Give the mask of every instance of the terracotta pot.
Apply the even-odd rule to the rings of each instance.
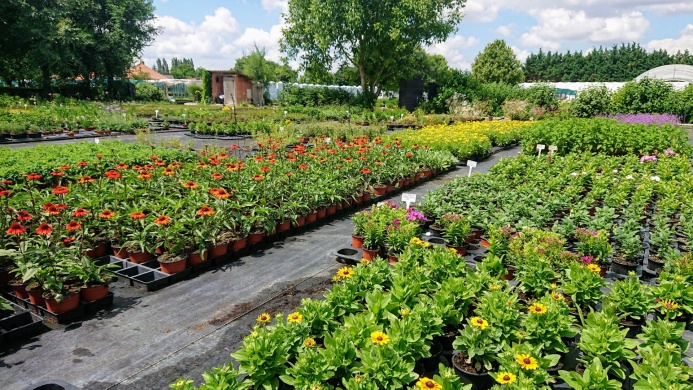
[[[245,238],[241,238],[234,241],[230,244],[230,250],[233,251],[238,251],[246,247],[247,243],[247,237],[243,237]]]
[[[80,291],[80,300],[87,302],[93,302],[100,299],[107,297],[109,292],[109,288],[107,284],[102,285],[88,286],[83,286]]]
[[[476,240],[480,240],[483,233],[483,230],[478,228],[473,228],[471,232],[472,237]]]
[[[369,192],[365,192],[363,195],[363,201],[370,201],[371,199],[371,193]]]
[[[45,306],[45,301],[43,297],[43,291],[41,290],[27,290],[27,294],[29,295],[29,299],[32,304],[36,306]]]
[[[446,244],[446,248],[450,248],[455,249],[458,255],[463,256],[465,256],[467,253],[467,246],[463,246],[459,247],[453,246]]]
[[[79,305],[79,294],[76,293],[71,295],[67,295],[58,303],[55,299],[43,297],[45,299],[46,309],[51,312],[55,314],[59,314],[67,312],[76,309]]]
[[[396,254],[391,253],[393,252],[388,252],[388,260],[390,264],[393,264],[398,262],[398,255]]]
[[[306,222],[306,218],[305,216],[301,216],[296,219],[295,226],[299,227],[304,226]]]
[[[27,291],[26,290],[26,284],[22,283],[13,283],[9,285],[11,286],[15,296],[18,298],[23,299],[29,299],[29,295]]]
[[[361,204],[363,201],[363,197],[365,196],[361,195],[355,198],[355,203],[357,204]]]
[[[364,240],[364,238],[359,236],[357,236],[352,234],[352,241],[351,246],[355,248],[362,248]]]
[[[326,216],[327,212],[327,208],[324,208],[317,210],[317,218],[320,219],[324,218]]]
[[[306,218],[306,223],[312,223],[316,221],[317,219],[317,212],[312,212],[314,213],[309,213]]]
[[[398,187],[401,188],[405,186],[406,184],[405,180],[404,179],[400,179],[397,184]]]
[[[375,257],[379,256],[380,252],[380,250],[370,250],[365,248],[361,248],[363,249],[363,258],[367,260],[371,260],[375,259]]]
[[[342,200],[341,207],[343,209],[345,209],[351,206],[351,200],[344,200],[343,202]]]
[[[393,191],[394,189],[394,188],[393,184],[388,184],[386,189],[386,193],[389,193]]]
[[[433,174],[433,170],[429,169],[427,169],[423,171],[424,176],[425,178],[429,178]]]
[[[131,262],[138,264],[140,264],[146,262],[155,258],[155,255],[151,253],[147,252],[128,252],[129,256]]]
[[[386,194],[387,192],[387,186],[385,185],[381,185],[373,187],[374,192],[376,196],[381,196]]]
[[[204,256],[201,256],[199,252],[196,252],[188,254],[187,261],[190,266],[193,266],[201,264],[208,260],[209,252],[208,250],[204,252]]]
[[[291,226],[291,221],[289,220],[286,221],[278,224],[277,227],[277,231],[281,232],[290,230]]]
[[[105,256],[108,252],[108,243],[101,243],[101,244],[92,249],[86,251],[86,255],[93,259],[99,258]]]
[[[247,243],[250,245],[258,243],[263,239],[266,233],[267,232],[262,232],[260,233],[250,233],[248,236]]]
[[[508,266],[507,269],[507,274],[500,277],[503,279],[506,280],[514,280],[516,268],[513,266]]]
[[[178,261],[170,263],[165,263],[159,262],[161,268],[161,272],[168,274],[173,274],[181,272],[185,270],[187,263],[187,258],[184,258]]]
[[[209,256],[212,258],[217,258],[223,256],[227,253],[229,245],[230,244],[222,244],[213,247],[209,249]]]
[[[129,258],[129,256],[127,251],[125,248],[113,247],[112,248],[114,256],[120,259],[125,259]]]
[[[489,241],[485,238],[481,238],[481,246],[486,248],[490,247],[490,245]]]
[[[164,251],[163,247],[157,247],[155,250],[155,255],[159,256],[162,255],[163,255]]]
[[[326,215],[331,215],[335,214],[337,210],[337,206],[333,204],[333,205],[328,206],[327,210],[326,211]]]
[[[469,244],[474,243],[475,243],[476,239],[471,235],[465,238],[465,242]]]

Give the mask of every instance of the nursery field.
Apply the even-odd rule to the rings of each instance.
[[[253,136],[253,148],[230,145],[200,149],[108,142],[12,149],[0,156],[3,292],[12,312],[31,314],[33,330],[43,323],[45,333],[21,341],[12,337],[21,327],[4,328],[0,355],[10,384],[18,389],[61,380],[82,388],[267,389],[397,389],[689,388],[693,303],[690,243],[693,238],[691,147],[686,132],[675,124],[635,124],[606,119],[554,119],[535,122],[491,121],[422,124],[419,129],[371,132],[346,124],[297,123],[284,118],[281,128]]]

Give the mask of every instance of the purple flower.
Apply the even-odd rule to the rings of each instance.
[[[594,260],[593,256],[589,255],[590,256],[582,256],[581,259],[584,263],[589,264]]]
[[[408,208],[407,211],[406,219],[410,221],[424,222],[428,220],[422,213],[417,210],[412,208]]]
[[[616,114],[607,116],[606,117],[623,123],[636,124],[655,125],[660,126],[665,124],[674,125],[680,125],[680,120],[675,114]]]
[[[120,111],[121,110],[120,107],[116,107],[115,110],[116,111]]]
[[[590,233],[589,234],[593,235],[594,236],[598,235],[598,232],[593,230],[588,232]]]
[[[657,162],[657,157],[654,155],[644,155],[646,156],[642,156],[640,160],[640,163],[644,163],[649,161],[656,162]]]

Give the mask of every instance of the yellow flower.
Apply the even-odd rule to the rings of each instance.
[[[402,316],[406,316],[410,314],[410,313],[409,309],[403,308],[399,310],[400,315]]]
[[[422,240],[421,239],[417,237],[413,237],[412,239],[411,237],[410,243],[413,244],[417,244],[417,245],[421,243]]]
[[[515,381],[517,377],[513,374],[508,372],[499,372],[497,376],[496,375],[496,380],[501,384],[509,384]]]
[[[536,370],[538,366],[537,364],[537,360],[530,355],[528,354],[520,354],[516,356],[516,360],[524,370]]]
[[[456,255],[457,254],[457,250],[454,248],[447,248],[448,251]]]
[[[361,264],[366,265],[371,263],[373,261],[365,258],[362,258],[360,261]]]
[[[660,300],[660,305],[664,308],[668,310],[675,310],[679,308],[679,305],[674,301],[670,299],[665,299],[661,301]]]
[[[587,266],[587,267],[589,270],[595,273],[599,273],[601,272],[601,268],[599,265],[592,263]]]
[[[311,347],[315,346],[316,342],[313,338],[308,338],[303,341],[304,346],[311,348],[309,347]]]
[[[538,302],[535,302],[535,303],[531,305],[528,309],[529,309],[529,312],[536,314],[544,314],[548,311],[547,310],[546,306]]]
[[[389,337],[384,333],[379,331],[375,331],[371,333],[371,341],[375,344],[380,345],[384,345],[388,343],[389,341]]]
[[[256,338],[260,335],[259,334],[257,331],[253,331],[250,335],[251,337]]]
[[[496,291],[500,289],[500,286],[497,284],[492,284],[489,286],[489,290],[494,291]]]
[[[261,313],[257,318],[257,322],[264,323],[270,322],[271,318],[270,314],[266,313]]]
[[[418,380],[417,385],[420,390],[441,390],[442,386],[431,379],[427,377],[423,377]]]
[[[551,283],[550,285],[550,289],[554,291],[558,289],[558,285],[555,283]]]
[[[337,271],[336,276],[338,279],[346,279],[352,277],[354,273],[352,269],[349,267],[347,267],[346,266],[341,268]]]
[[[300,323],[303,317],[300,313],[296,312],[295,312],[293,313],[292,313],[287,316],[287,320],[292,323]]]
[[[473,317],[469,320],[472,325],[477,327],[483,330],[488,326],[488,322],[479,317]]]
[[[557,292],[552,292],[551,295],[551,297],[555,300],[559,301],[563,301],[564,300],[564,296],[561,293]]]

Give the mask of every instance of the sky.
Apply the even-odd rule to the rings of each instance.
[[[496,39],[504,39],[513,49],[521,61],[541,48],[545,51],[587,51],[594,47],[633,42],[638,42],[649,51],[662,48],[670,52],[688,49],[693,53],[693,0],[676,1],[672,0],[468,0],[465,7],[465,15],[456,32],[445,41],[427,48],[428,52],[444,55],[451,67],[468,71],[478,53],[489,43]],[[154,0],[156,18],[154,22],[163,32],[144,50],[142,58],[149,66],[158,58],[193,58],[195,65],[211,69],[231,69],[234,65],[235,59],[252,50],[255,45],[266,49],[268,58],[276,61],[280,59],[279,43],[283,23],[282,14],[287,8],[288,0]]]

